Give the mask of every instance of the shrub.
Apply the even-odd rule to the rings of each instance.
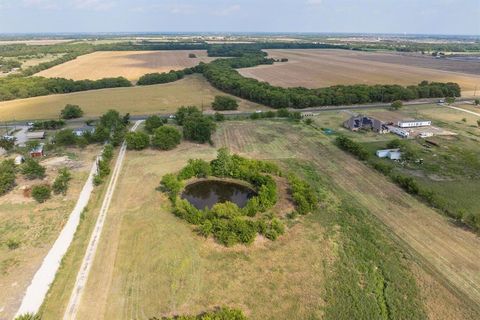
[[[152,146],[159,149],[164,150],[170,150],[176,147],[181,141],[181,133],[175,127],[169,126],[163,126],[154,130],[154,134],[152,140]]]
[[[186,118],[193,116],[202,116],[202,113],[197,107],[193,106],[187,106],[189,107],[181,106],[183,107],[179,108],[175,115],[175,119],[178,125],[182,126],[183,125]]]
[[[31,193],[33,198],[39,203],[42,203],[49,199],[51,196],[51,189],[49,185],[35,185],[37,186],[33,186],[32,191]]]
[[[211,168],[209,163],[201,159],[190,159],[188,162],[187,166],[186,166],[179,172],[178,177],[179,179],[184,180],[189,179],[193,177],[202,178],[204,178],[211,175]]]
[[[9,151],[13,149],[15,145],[15,139],[12,139],[0,138],[0,148],[2,148],[6,150],[7,151]]]
[[[142,132],[138,131],[140,132],[128,132],[126,135],[126,140],[127,148],[130,149],[136,150],[140,150],[144,149],[149,146],[150,142],[150,138],[146,133]]]
[[[356,156],[361,160],[367,160],[370,156],[369,152],[360,144],[356,142],[351,139],[344,136],[338,136],[335,141],[338,146],[342,149],[351,153]]]
[[[41,319],[40,315],[31,313],[27,313],[22,315],[17,316],[14,320],[41,320]]]
[[[0,196],[6,193],[14,187],[15,183],[15,165],[13,160],[3,160],[0,164]]]
[[[237,100],[229,96],[215,96],[214,102],[212,103],[212,107],[213,109],[218,111],[229,110],[237,110],[238,108],[238,104]]]
[[[167,122],[167,119],[161,118],[159,116],[153,115],[151,116],[149,116],[145,121],[145,130],[150,133],[153,133],[156,128],[160,127]]]
[[[222,114],[218,112],[217,111],[214,115],[214,117],[215,121],[220,122],[224,121],[225,120],[225,116]]]
[[[391,103],[391,109],[396,110],[398,110],[403,107],[403,102],[399,100],[396,100]]]
[[[169,194],[170,199],[174,200],[177,196],[182,187],[181,183],[174,174],[167,174],[162,177],[162,179],[160,185],[160,190]]]
[[[68,189],[68,184],[71,179],[71,175],[68,169],[64,168],[59,171],[59,174],[55,180],[52,186],[53,192],[56,194],[61,194],[65,195]]]
[[[31,180],[36,179],[41,179],[45,177],[45,173],[46,169],[33,159],[29,158],[28,157],[22,166],[21,171],[22,173],[26,178]]]
[[[6,242],[6,244],[9,250],[14,250],[18,248],[19,248],[20,244],[20,241],[15,239],[8,239]]]
[[[60,131],[55,135],[55,141],[57,145],[66,146],[72,146],[76,144],[77,142],[77,137],[73,132],[73,131],[69,129],[65,129]]]
[[[61,111],[60,115],[62,119],[71,119],[78,118],[82,117],[84,113],[82,109],[77,105],[67,104]]]
[[[294,175],[290,174],[288,177],[288,181],[290,185],[290,189],[292,197],[296,205],[296,210],[299,214],[303,215],[313,211],[317,208],[318,204],[318,198],[315,192],[311,186],[306,182]]]

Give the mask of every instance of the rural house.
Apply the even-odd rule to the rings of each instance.
[[[74,129],[73,132],[75,135],[79,137],[82,136],[88,132],[88,133],[93,134],[95,131],[95,127],[87,125],[79,128]]]
[[[357,131],[363,129],[367,130],[371,130],[380,133],[388,133],[389,130],[385,123],[377,119],[370,117],[362,115],[357,115],[359,116],[354,116],[344,122],[344,127],[352,131]]]

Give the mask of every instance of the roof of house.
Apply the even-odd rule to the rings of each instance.
[[[427,122],[431,122],[431,120],[424,120],[420,119],[416,119],[414,120],[408,120],[398,121],[399,124],[408,123],[412,123]]]
[[[354,116],[349,119],[345,122],[345,124],[348,128],[353,129],[357,128],[359,129],[365,127],[370,127],[378,131],[382,130],[383,129],[387,129],[383,122],[382,121],[375,118],[370,117],[362,115],[357,115],[359,116]]]
[[[89,126],[85,125],[85,126],[78,128],[77,128],[72,131],[77,132],[91,132],[95,131],[95,127],[93,126]]]
[[[43,152],[44,144],[42,143],[40,144],[34,148],[31,149],[30,153],[39,153]]]

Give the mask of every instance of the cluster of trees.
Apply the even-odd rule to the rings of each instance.
[[[110,165],[113,155],[114,148],[111,144],[107,144],[104,148],[100,159],[97,164],[98,165],[97,172],[94,177],[93,181],[95,185],[99,185],[103,183],[105,177],[107,177],[110,173],[111,172]]]
[[[241,310],[233,309],[223,307],[216,310],[202,313],[198,315],[191,315],[193,316],[188,315],[171,317],[164,317],[160,318],[154,317],[148,320],[247,320],[248,318],[243,314]]]
[[[179,130],[172,126],[165,125],[165,126],[162,125],[152,130],[153,134],[151,138],[147,133],[139,131],[137,132],[131,132],[127,133],[126,138],[127,148],[133,150],[141,150],[151,146],[154,148],[162,150],[170,150],[175,148],[181,141],[182,136]]]
[[[64,126],[65,126],[65,121],[61,120],[48,120],[44,121],[37,121],[33,123],[32,129],[35,130],[56,130]]]
[[[174,206],[174,213],[179,217],[197,226],[199,233],[207,237],[212,236],[219,242],[227,246],[231,246],[237,243],[250,244],[255,238],[258,233],[273,241],[284,232],[284,226],[281,221],[268,214],[258,215],[267,211],[274,206],[277,201],[277,187],[272,175],[280,175],[281,171],[277,166],[269,162],[247,159],[234,154],[230,155],[227,149],[223,148],[218,150],[217,158],[209,162],[200,159],[190,160],[187,165],[177,174],[167,174],[162,178],[160,189],[168,194]],[[205,178],[209,176],[238,179],[248,182],[257,192],[256,196],[252,197],[242,209],[230,202],[216,204],[210,209],[206,208],[202,210],[197,209],[186,200],[177,198],[182,189],[184,180],[194,178]],[[298,213],[305,214],[315,209],[318,200],[314,192],[308,184],[291,174],[290,178],[292,191],[297,205]]]
[[[21,168],[21,172],[25,177],[26,178],[30,180],[39,179],[43,179],[45,176],[46,169],[42,166],[35,160],[31,158],[27,158],[25,162],[22,164]]]
[[[364,146],[357,142],[345,136],[342,135],[337,137],[335,141],[337,146],[346,151],[356,156],[360,159],[363,160],[367,160],[370,156],[369,152],[366,150]]]
[[[454,97],[460,96],[460,86],[455,83],[440,83],[423,81],[419,85],[405,87],[398,85],[348,85],[350,86],[340,85],[316,89],[309,89],[300,87],[294,88],[285,88],[273,86],[265,82],[261,82],[255,79],[242,77],[234,68],[249,66],[253,64],[263,64],[271,62],[262,55],[247,55],[243,57],[228,59],[220,59],[203,66],[203,75],[215,87],[223,91],[248,100],[275,108],[304,108],[331,105],[343,105],[379,102],[391,102],[397,100],[409,100],[421,98]]]
[[[73,119],[82,117],[84,113],[82,109],[77,105],[67,104],[61,111],[60,115],[62,119]]]
[[[176,121],[178,125],[182,126],[183,130],[183,135],[186,140],[188,140],[200,143],[205,143],[211,141],[211,136],[215,130],[216,126],[213,120],[209,117],[204,116],[198,108],[194,106],[188,106],[179,108],[175,116]]]
[[[0,196],[3,195],[9,191],[15,186],[15,182],[16,174],[15,165],[13,160],[3,160],[0,164]]]
[[[237,100],[231,97],[227,96],[215,96],[214,100],[212,104],[212,109],[217,111],[232,110],[237,110],[238,108],[238,104]]]
[[[12,75],[0,79],[0,101],[4,101],[16,99],[47,95],[51,94],[66,93],[99,89],[121,87],[128,87],[132,86],[132,83],[124,77],[109,78],[105,78],[97,80],[72,80],[60,78],[28,77],[24,77]]]
[[[176,71],[172,70],[168,72],[160,73],[152,73],[146,74],[140,77],[136,85],[144,86],[142,85],[147,85],[160,84],[172,82],[182,79],[185,75],[192,74],[195,70],[191,68],[187,68],[182,70]]]
[[[6,59],[0,58],[0,72],[5,72],[3,73],[9,72],[13,69],[16,68],[20,68],[21,66],[21,62],[17,60],[13,59]]]

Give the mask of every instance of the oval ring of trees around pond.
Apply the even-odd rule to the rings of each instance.
[[[199,159],[191,159],[186,166],[177,173],[163,175],[159,189],[167,194],[173,206],[173,213],[178,217],[196,226],[198,233],[206,237],[212,236],[218,242],[226,246],[232,246],[239,243],[244,244],[251,244],[259,234],[273,241],[285,232],[284,216],[291,218],[309,213],[317,209],[319,199],[317,192],[308,183],[291,173],[285,173],[276,165],[270,162],[244,158],[235,154],[231,155],[226,148],[218,149],[217,158],[209,162]],[[192,186],[192,180],[209,178],[224,181],[240,180],[245,185],[251,186],[255,193],[251,194],[241,208],[235,203],[228,201],[215,203],[211,208],[207,205],[200,209],[187,200],[178,196],[182,194],[186,180],[188,186]],[[289,192],[295,206],[295,211],[285,215],[281,215],[273,209],[278,199],[277,183],[273,177],[286,177],[289,185]]]

